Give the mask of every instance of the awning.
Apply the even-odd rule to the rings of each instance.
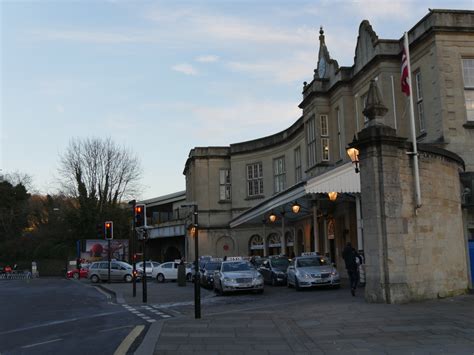
[[[347,163],[343,165],[313,178],[307,181],[305,188],[306,193],[326,193],[330,192],[349,193],[361,193],[360,182],[360,174],[356,173],[352,163]]]
[[[277,207],[294,201],[306,195],[304,186],[304,182],[302,182],[286,190],[279,194],[275,195],[243,213],[237,217],[230,221],[230,228],[234,228],[245,223],[252,222],[256,223],[260,223],[264,214],[271,211]]]

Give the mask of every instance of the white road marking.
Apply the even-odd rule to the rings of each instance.
[[[130,328],[134,326],[132,325],[127,325],[125,326],[117,327],[106,329],[101,330],[98,332],[105,332],[117,330],[126,328]]]
[[[55,339],[38,343],[22,346],[21,348],[31,348],[37,346],[46,344],[55,342],[63,340],[60,338],[56,339]]]
[[[150,319],[146,321],[150,322],[148,323],[153,323],[157,321],[154,319]]]
[[[0,331],[0,335],[10,334],[13,333],[25,331],[33,329],[38,328],[56,325],[70,322],[74,322],[80,320],[94,318],[116,314],[123,313],[124,311],[120,310],[122,311],[109,312],[99,313],[99,314],[81,317],[72,318],[63,320],[47,322],[47,323],[32,326],[20,328],[12,330],[1,332]]]
[[[135,340],[141,333],[145,327],[144,325],[138,325],[132,330],[122,342],[119,346],[114,353],[114,355],[123,355],[127,354],[128,350]]]

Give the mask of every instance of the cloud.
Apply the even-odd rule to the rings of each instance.
[[[57,104],[55,108],[56,112],[61,113],[61,114],[65,112],[63,111],[65,111],[63,106],[61,104]]]
[[[217,62],[219,59],[219,57],[214,55],[205,55],[201,56],[198,56],[196,59],[196,61],[204,63],[208,63]]]
[[[184,64],[179,64],[172,66],[172,69],[175,71],[188,75],[192,75],[194,76],[198,74],[197,70],[191,65],[190,64],[182,63]]]
[[[234,71],[249,73],[257,77],[266,78],[278,83],[288,84],[302,81],[300,82],[311,80],[313,70],[317,64],[317,55],[316,51],[298,51],[300,52],[293,53],[291,57],[278,59],[269,59],[257,62],[232,61],[227,63],[227,67]]]
[[[194,126],[198,137],[207,145],[226,145],[243,141],[250,140],[262,137],[261,132],[268,132],[267,135],[272,135],[291,126],[301,115],[301,111],[295,102],[286,101],[258,100],[245,99],[236,99],[235,104],[223,107],[195,105],[187,108],[197,122]]]

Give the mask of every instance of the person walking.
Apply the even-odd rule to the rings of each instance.
[[[350,281],[351,292],[352,296],[355,296],[355,292],[359,281],[359,276],[358,265],[357,261],[359,256],[356,251],[352,246],[351,242],[347,242],[342,254],[343,260],[344,258],[346,268]]]

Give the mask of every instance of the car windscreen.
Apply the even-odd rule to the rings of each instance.
[[[327,259],[322,257],[314,257],[310,258],[302,258],[297,260],[297,266],[300,267],[311,267],[329,265],[329,263]]]
[[[275,259],[271,260],[271,263],[274,268],[280,270],[285,270],[287,269],[289,264],[289,260],[284,258],[277,258],[279,259]]]
[[[233,262],[229,263],[224,263],[222,266],[222,271],[225,272],[231,272],[244,271],[251,270],[254,268],[247,262]]]
[[[205,266],[205,270],[207,270],[212,271],[220,269],[221,265],[221,263],[217,263],[211,262],[212,263],[207,263]]]

